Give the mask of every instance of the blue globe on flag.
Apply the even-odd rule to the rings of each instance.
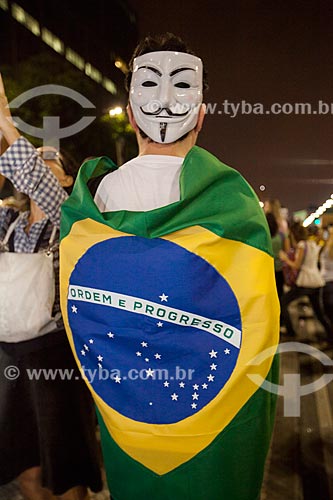
[[[119,413],[136,421],[155,424],[168,424],[178,422],[200,411],[221,391],[233,372],[241,345],[241,317],[237,300],[230,286],[211,264],[201,257],[164,238],[151,239],[134,236],[125,236],[111,239],[93,245],[78,261],[70,277],[68,296],[68,315],[77,355],[85,375],[98,395],[111,407]]]

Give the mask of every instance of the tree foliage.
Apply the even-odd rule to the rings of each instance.
[[[58,84],[78,92],[94,104],[95,109],[82,108],[80,104],[70,98],[59,95],[44,95],[32,98],[16,109],[11,109],[13,116],[18,116],[27,123],[36,127],[43,128],[43,117],[54,116],[60,116],[60,127],[63,128],[74,124],[84,116],[94,116],[95,120],[86,128],[80,132],[70,137],[61,139],[60,146],[71,154],[79,164],[88,156],[108,156],[116,162],[116,151],[115,142],[121,138],[125,145],[123,153],[125,162],[137,154],[135,135],[124,113],[118,117],[110,117],[107,109],[126,101],[126,95],[120,90],[116,97],[107,93],[102,87],[91,80],[60,56],[46,52],[42,52],[18,64],[15,68],[8,66],[0,67],[4,82],[9,103],[24,92],[45,84]],[[36,147],[42,145],[42,140],[35,137],[27,136]]]

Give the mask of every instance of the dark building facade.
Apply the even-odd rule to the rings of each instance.
[[[124,73],[126,65],[138,39],[136,15],[126,2],[122,0],[78,0],[50,2],[46,0],[19,0],[15,2],[8,0],[0,0],[1,64],[10,64],[14,70],[16,65],[41,51],[49,51],[65,59],[87,77],[94,81],[102,94],[111,94],[115,96],[123,91]]]
[[[78,92],[92,103],[94,109],[83,110],[81,106],[71,98],[47,95],[30,100],[15,110],[16,114],[26,122],[37,127],[43,127],[43,116],[59,116],[62,129],[75,123],[84,115],[92,115],[96,118],[91,125],[79,133],[62,139],[61,145],[69,150],[79,161],[88,156],[110,155],[114,160],[117,156],[116,144],[125,137],[129,157],[133,154],[133,145],[130,137],[125,133],[126,119],[110,122],[108,115],[109,109],[118,106],[125,107],[127,103],[127,93],[124,86],[127,64],[138,41],[137,21],[135,13],[124,0],[59,0],[52,2],[45,0],[0,0],[0,70],[3,74],[8,97],[10,101],[27,91],[38,88],[42,85],[59,85]],[[32,135],[30,139],[35,145],[39,145],[40,138]]]

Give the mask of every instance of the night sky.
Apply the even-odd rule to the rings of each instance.
[[[252,104],[261,103],[265,111],[274,103],[310,103],[315,110],[320,100],[326,103],[333,102],[332,82],[333,70],[333,3],[328,1],[274,1],[270,0],[244,1],[219,1],[195,2],[170,0],[166,3],[152,0],[130,0],[129,3],[136,11],[140,36],[170,31],[182,37],[203,61],[208,72],[209,90],[204,101],[214,103],[223,111],[222,104],[225,100],[235,104],[245,101]],[[279,198],[282,204],[289,208],[290,212],[319,205],[333,192],[333,157],[331,136],[333,116],[331,111],[328,115],[308,114],[304,115],[290,114],[270,115],[238,114],[233,118],[224,114],[208,114],[198,144],[211,151],[225,163],[239,170],[250,183],[262,200],[270,197]],[[267,187],[263,194],[259,189],[261,183]]]
[[[298,209],[317,209],[333,192],[333,159],[331,134],[333,119],[333,0],[209,0],[205,1],[169,0],[164,2],[156,0],[88,0],[87,5],[78,0],[58,0],[55,4],[41,0],[19,0],[20,5],[85,58],[91,61],[115,82],[119,89],[123,87],[123,74],[114,67],[114,57],[119,54],[127,61],[135,46],[137,29],[140,38],[148,34],[157,34],[169,31],[181,36],[203,61],[208,73],[209,89],[205,96],[205,102],[216,107],[215,113],[208,113],[198,144],[210,151],[225,163],[240,171],[253,187],[261,199],[278,198],[291,214]],[[11,45],[9,18],[0,10],[2,20],[7,31],[7,48],[3,48],[1,64],[11,57],[22,59],[41,49],[41,42],[24,28],[20,28],[20,44]],[[297,104],[308,103],[316,112],[320,101],[330,108],[327,114],[296,114],[293,110]],[[230,105],[241,107],[243,101],[247,112],[251,106],[262,107],[263,114],[233,112]],[[288,106],[291,113],[266,114],[275,103]],[[136,13],[137,27],[132,21],[131,9]],[[126,23],[121,12],[131,13]],[[127,99],[123,93],[117,96],[120,102]],[[229,103],[229,116],[225,112],[225,101]],[[259,186],[265,184],[266,190],[261,192]]]

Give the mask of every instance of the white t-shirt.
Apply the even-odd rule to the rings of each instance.
[[[182,157],[159,155],[143,155],[135,158],[129,161],[113,172],[105,176],[99,185],[95,195],[94,201],[101,212],[105,212],[121,210],[134,211],[149,211],[169,204],[180,200],[180,193],[179,180],[183,159]]]
[[[318,260],[320,248],[314,241],[310,240],[306,241],[302,240],[297,243],[297,248],[304,248],[304,257],[296,282],[297,286],[304,287],[315,288],[324,286],[324,280],[320,272],[318,265]]]

